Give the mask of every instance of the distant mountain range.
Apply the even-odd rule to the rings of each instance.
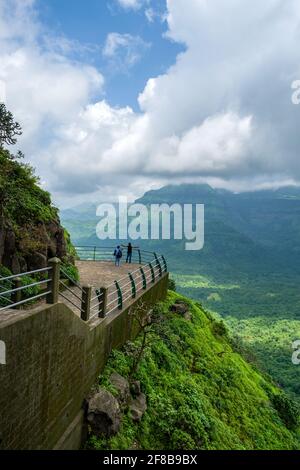
[[[150,191],[137,201],[144,204],[161,203],[174,204],[201,203],[205,204],[205,246],[201,252],[185,252],[184,242],[175,240],[167,241],[141,241],[140,245],[146,248],[152,248],[167,254],[172,272],[187,273],[199,272],[216,276],[219,280],[225,278],[235,279],[237,274],[248,277],[258,272],[267,274],[279,270],[283,273],[297,273],[300,260],[300,188],[294,187],[236,194],[226,190],[214,189],[207,185],[182,185],[178,186],[167,186],[159,190]],[[96,237],[95,228],[100,219],[96,217],[96,205],[83,205],[75,208],[61,211],[61,217],[64,225],[70,232],[75,244],[107,245]],[[110,240],[108,244],[113,244]]]

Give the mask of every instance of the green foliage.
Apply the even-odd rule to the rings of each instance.
[[[65,261],[64,259],[61,267],[64,273],[65,273],[73,280],[77,282],[78,280],[79,282],[79,273],[77,267],[66,259]]]
[[[171,291],[176,292],[176,283],[174,279],[173,278],[169,278],[168,285],[168,289]]]
[[[298,428],[299,422],[299,405],[293,400],[289,398],[286,394],[282,392],[283,393],[277,394],[273,394],[271,397],[271,401],[274,408],[278,411],[279,415],[282,420],[286,425],[288,429],[294,430]]]
[[[215,336],[224,336],[228,337],[228,332],[225,324],[224,321],[218,321],[214,320],[212,323],[212,331]]]
[[[77,259],[78,257],[76,250],[72,242],[71,243],[71,238],[69,233],[65,228],[64,230],[64,236],[66,243],[67,251],[68,255],[74,259]]]
[[[134,378],[140,381],[147,398],[148,408],[140,424],[135,424],[127,414],[123,419],[121,431],[115,436],[109,439],[100,439],[90,436],[87,447],[99,449],[181,449],[188,450],[197,448],[205,450],[220,449],[299,449],[299,443],[296,435],[285,425],[291,421],[290,410],[280,405],[280,414],[268,396],[279,394],[277,388],[251,366],[238,354],[232,348],[227,338],[226,331],[221,324],[208,318],[199,306],[187,299],[192,315],[192,321],[187,321],[181,316],[168,311],[174,301],[183,298],[170,291],[167,301],[157,307],[163,321],[156,324],[150,334],[149,344]],[[132,360],[127,347],[120,351],[113,352],[103,373],[100,378],[100,385],[112,390],[109,379],[113,370],[128,378]],[[134,342],[136,347],[140,346],[142,339],[141,334]],[[283,422],[283,409],[286,417]]]
[[[42,275],[36,275],[35,277],[26,275],[20,277],[21,281],[21,286],[29,286],[29,287],[22,289],[22,300],[29,299],[39,294],[44,286],[43,285],[35,286],[30,285],[42,280]],[[11,280],[1,281],[1,278],[12,276],[12,272],[7,268],[1,265],[0,266],[0,296],[2,292],[13,289],[13,284]],[[12,295],[11,294],[0,297],[0,306],[9,306],[10,302],[8,301],[12,299]],[[7,298],[8,300],[4,300]]]
[[[14,145],[17,141],[17,137],[22,134],[22,130],[20,124],[14,121],[12,113],[7,110],[4,103],[0,103],[0,147],[3,147],[3,144]]]
[[[48,222],[57,218],[57,209],[51,205],[51,199],[49,193],[41,189],[38,185],[38,179],[34,174],[34,170],[27,164],[22,163],[19,159],[20,155],[16,156],[12,155],[6,150],[0,148],[0,212],[9,219],[17,226],[21,226],[33,222]]]
[[[12,285],[10,280],[6,281],[1,281],[1,277],[2,278],[10,277],[12,274],[10,270],[4,266],[0,264],[0,305],[1,307],[5,307],[10,304],[9,303],[6,299],[6,298],[10,299],[10,296],[1,296],[1,292],[4,292],[10,289]]]
[[[39,277],[26,276],[22,276],[21,279],[21,285],[25,287],[30,286],[25,289],[22,290],[22,299],[29,299],[41,293],[41,286],[31,286],[31,285],[40,280]]]

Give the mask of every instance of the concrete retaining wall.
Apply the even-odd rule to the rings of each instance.
[[[126,341],[135,337],[138,332],[138,326],[133,323],[129,312],[136,309],[141,301],[145,304],[145,309],[166,296],[168,284],[168,273],[139,298],[135,304],[120,312],[115,312],[93,327],[84,322],[62,303],[42,307],[32,312],[12,313],[1,315],[0,324],[0,342],[5,343],[6,355],[5,364],[0,364],[0,449],[77,449],[80,444],[83,413],[82,409],[84,400],[105,364],[112,349],[121,347]]]

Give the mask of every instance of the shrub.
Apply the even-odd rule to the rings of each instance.
[[[168,285],[168,290],[176,292],[176,284],[174,279],[169,278]]]
[[[212,323],[212,331],[214,335],[215,336],[223,337],[222,336],[226,337],[228,336],[228,332],[224,322],[222,321],[215,321],[215,319]]]
[[[12,274],[10,270],[2,265],[0,265],[0,296],[1,294],[1,292],[11,289],[12,284],[11,281],[2,281],[1,283],[1,278],[3,278],[11,276]],[[5,300],[5,298],[10,299],[10,296],[1,296],[0,298],[0,305],[1,307],[5,307],[9,305],[9,301]]]
[[[171,440],[171,444],[173,449],[178,450],[193,450],[197,447],[194,440],[193,439],[188,433],[180,429],[175,429],[175,430],[172,435]]]
[[[273,406],[278,412],[279,416],[286,425],[288,429],[294,430],[298,427],[299,421],[299,407],[297,403],[286,395],[283,391],[282,393],[278,394],[272,394],[271,398],[271,402]]]
[[[73,280],[76,282],[79,280],[79,274],[78,270],[76,266],[66,261],[65,260],[62,264],[61,268],[63,272]]]

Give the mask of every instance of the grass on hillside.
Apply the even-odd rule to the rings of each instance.
[[[242,281],[236,289],[232,284],[218,283],[210,278],[200,275],[178,275],[173,275],[178,291],[201,302],[207,308],[223,318],[233,335],[237,336],[241,340],[243,347],[247,349],[249,355],[255,358],[260,367],[271,375],[276,382],[294,396],[300,398],[300,367],[295,366],[292,362],[292,343],[300,338],[300,295],[297,280],[289,280],[260,278],[256,280]]]
[[[121,431],[115,436],[109,439],[100,439],[90,435],[87,447],[97,449],[177,449],[229,449],[293,449],[300,448],[295,428],[297,418],[293,403],[257,370],[247,363],[232,347],[224,324],[214,319],[197,304],[187,299],[192,315],[192,321],[185,320],[182,316],[170,312],[169,307],[177,299],[182,297],[175,293],[170,292],[166,301],[155,308],[156,313],[161,315],[162,321],[154,326],[150,335],[151,341],[134,378],[141,381],[142,389],[147,397],[148,408],[140,424],[134,424],[128,412],[123,418]],[[108,379],[114,370],[127,378],[133,361],[128,345],[122,350],[113,352],[104,371],[99,380],[100,385],[112,390]],[[133,344],[136,348],[142,340],[140,335]]]

